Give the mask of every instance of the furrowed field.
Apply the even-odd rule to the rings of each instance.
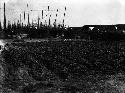
[[[50,41],[32,42],[14,43],[10,43],[12,44],[8,45],[8,50],[4,50],[2,53],[2,57],[4,58],[4,72],[5,74],[3,82],[4,91],[6,90],[7,92],[8,93],[49,93],[63,93],[124,93],[125,89],[125,84],[124,71],[125,67],[124,63],[125,59],[125,44],[122,40],[121,42],[117,41],[100,41],[70,40],[61,40],[57,41],[51,40]],[[11,89],[12,90],[16,92],[8,92],[9,90],[6,89]]]

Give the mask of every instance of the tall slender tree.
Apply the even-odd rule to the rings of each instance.
[[[0,23],[0,32],[2,29],[1,20]]]
[[[4,31],[6,28],[6,19],[5,8],[5,2],[4,4]]]

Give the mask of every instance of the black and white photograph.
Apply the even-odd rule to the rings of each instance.
[[[125,93],[125,0],[0,0],[0,93]]]

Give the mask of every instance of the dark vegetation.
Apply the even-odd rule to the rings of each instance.
[[[5,81],[16,81],[17,77],[15,73],[18,69],[20,67],[26,67],[29,75],[31,77],[35,80],[40,82],[44,81],[48,81],[48,83],[37,83],[34,85],[32,84],[27,86],[22,89],[24,92],[22,93],[30,93],[44,87],[49,87],[47,88],[53,87],[60,88],[60,91],[68,91],[65,93],[69,93],[69,90],[71,93],[75,93],[78,91],[84,91],[82,90],[90,91],[91,85],[88,85],[87,81],[89,81],[89,76],[93,76],[94,77],[99,76],[104,77],[108,75],[113,75],[119,72],[124,72],[124,68],[125,68],[124,64],[125,56],[125,44],[124,42],[114,41],[81,41],[72,41],[74,40],[68,41],[63,40],[61,41],[51,41],[37,42],[33,42],[27,43],[29,42],[17,43],[12,43],[13,48],[11,46],[8,50],[4,50],[3,53],[2,53],[6,63],[8,71],[6,72],[8,73]],[[63,84],[59,85],[51,82],[56,80],[58,79],[63,82],[70,82],[70,84]],[[90,81],[94,83],[99,80],[97,80],[93,79],[95,78],[90,78]],[[13,83],[11,84],[15,84],[10,87],[12,89],[17,89],[18,84],[16,87],[11,87],[18,83]],[[78,86],[78,82],[82,82],[79,80],[83,80],[81,85]],[[28,92],[26,92],[29,88],[33,89]],[[73,81],[77,79],[77,82]],[[99,84],[98,87],[100,87]]]
[[[116,41],[125,40],[125,26],[124,24],[108,25],[85,25],[82,27],[66,27],[66,28],[61,25],[56,26],[58,27],[53,26],[55,27],[51,27],[43,25],[42,25],[36,29],[35,26],[24,26],[13,24],[12,27],[9,23],[7,29],[4,29],[4,32],[0,27],[1,34],[3,31],[4,38],[15,38],[14,35],[17,35],[18,36],[22,34],[26,34],[28,35],[27,38],[33,38],[31,39],[36,38],[36,39],[40,38],[38,39],[44,38],[42,39],[47,38],[57,38],[59,37],[65,39],[77,39],[75,38],[84,39],[95,40],[108,41],[108,40],[112,41]],[[92,29],[89,28],[93,27],[92,28]]]
[[[76,28],[78,29],[74,28],[72,29],[72,33],[73,31],[75,36],[80,36],[81,39],[88,39],[93,40],[108,41],[120,41],[125,40],[125,35],[124,30],[125,32],[125,28],[124,24],[122,25],[123,24],[120,24],[116,25],[86,25],[81,28]],[[90,29],[91,28],[93,29]],[[73,37],[73,34],[72,35]]]

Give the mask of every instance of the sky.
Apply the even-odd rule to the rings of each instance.
[[[46,10],[48,5],[49,5],[53,12],[49,12],[50,15],[51,13],[52,17],[52,22],[55,18],[56,9],[59,9],[58,15],[58,19],[57,21],[58,23],[62,23],[62,19],[65,19],[65,24],[70,26],[71,27],[76,26],[74,27],[79,27],[85,25],[105,25],[120,24],[124,24],[125,22],[125,0],[0,0],[0,8],[2,8],[3,8],[3,2],[7,3],[6,4],[6,10],[7,20],[18,20],[19,18],[19,14],[22,13],[22,15],[24,11],[35,10]],[[39,14],[40,17],[41,15],[41,11],[37,12],[33,11],[35,12],[30,12],[30,19],[32,19],[35,21],[37,20]],[[3,19],[3,10],[1,9],[0,12],[0,16],[1,22]],[[66,15],[64,18],[63,13],[65,12],[64,8],[66,6],[67,8]],[[44,14],[48,14],[49,13],[48,12],[44,12]],[[27,10],[27,2],[29,6]],[[47,20],[49,19],[45,18],[43,18]],[[31,23],[32,20],[30,20]],[[26,23],[28,22],[26,21],[25,21]],[[23,22],[23,17],[22,20]]]

